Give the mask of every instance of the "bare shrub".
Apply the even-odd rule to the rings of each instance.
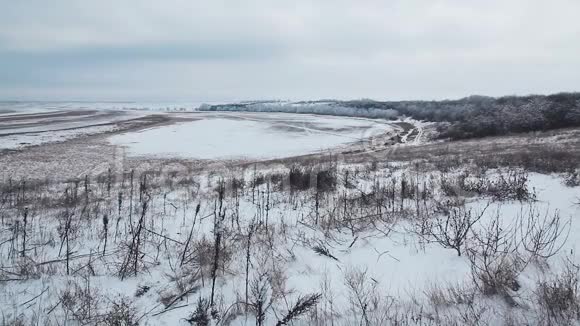
[[[90,286],[89,279],[87,278],[84,285],[80,285],[75,282],[69,282],[65,290],[61,291],[59,294],[59,301],[65,316],[65,320],[69,320],[76,321],[82,324],[92,323],[96,321],[101,304],[101,300],[96,290]]]
[[[189,254],[185,258],[185,262],[182,268],[184,273],[188,273],[189,271],[196,275],[199,270],[198,277],[201,279],[202,285],[205,285],[207,277],[211,275],[214,264],[213,255],[214,257],[214,243],[209,239],[204,236],[201,239],[197,240],[192,243],[192,249]],[[227,246],[222,246],[220,250],[218,268],[224,266],[231,259],[233,254],[232,249]]]
[[[534,200],[536,197],[535,193],[528,188],[528,176],[527,172],[516,169],[509,169],[505,171],[498,170],[495,177],[490,177],[485,174],[485,170],[480,171],[474,175],[466,171],[451,176],[445,173],[440,176],[440,187],[443,193],[449,197],[453,197],[477,195],[490,197],[496,201],[516,200],[523,201]]]
[[[371,279],[367,274],[367,270],[359,270],[353,269],[348,271],[345,276],[345,284],[349,292],[349,299],[357,324],[360,324],[368,326],[372,325],[372,313],[378,306],[378,300],[379,302],[378,294],[377,283]]]
[[[538,266],[542,268],[545,264],[545,260],[559,252],[566,240],[569,229],[569,223],[562,221],[557,211],[553,214],[546,213],[542,216],[532,204],[527,212],[522,211],[515,219],[510,219],[502,223],[502,219],[498,212],[488,225],[479,230],[473,232],[473,239],[470,243],[467,251],[471,266],[472,276],[479,290],[485,295],[500,295],[510,304],[516,304],[513,298],[513,292],[518,291],[520,287],[518,278],[522,271],[532,262],[543,263]]]
[[[185,266],[185,267],[177,270],[171,275],[166,275],[170,281],[174,283],[174,287],[169,287],[160,292],[160,300],[164,305],[167,310],[169,308],[177,302],[183,299],[189,295],[198,291],[200,287],[199,282],[199,269],[194,269],[193,267]]]
[[[139,320],[137,310],[131,301],[127,297],[123,297],[114,301],[109,311],[104,315],[102,325],[109,326],[135,326],[139,325]]]
[[[459,317],[454,317],[451,322],[446,324],[465,325],[473,326],[486,325],[491,325],[489,318],[489,314],[487,313],[490,309],[487,305],[479,304],[470,304],[468,305],[464,305],[459,311]]]
[[[576,170],[568,172],[564,179],[564,184],[569,187],[576,187],[580,186],[580,170]]]
[[[325,170],[319,170],[316,175],[317,179],[316,178],[316,183],[317,191],[322,192],[328,192],[336,190],[337,180],[337,174],[335,169],[330,168]]]
[[[489,195],[494,199],[499,201],[506,200],[516,200],[523,201],[534,200],[536,197],[535,193],[529,190],[528,185],[528,176],[527,172],[516,170],[508,170],[506,173],[500,172],[497,179],[488,181],[488,183],[485,191],[487,195]]]
[[[467,195],[468,193],[475,192],[479,192],[482,186],[482,179],[478,179],[477,182],[468,182],[469,175],[467,171],[463,171],[463,172],[457,175],[450,175],[446,173],[442,173],[439,180],[441,191],[442,189],[443,194],[449,197],[455,197]]]
[[[425,294],[428,299],[430,303],[437,307],[444,307],[458,305],[469,305],[473,304],[475,297],[476,293],[475,289],[462,284],[456,285],[449,284],[443,287],[437,285],[433,285],[426,290]]]
[[[290,169],[288,173],[288,179],[291,190],[295,191],[298,190],[308,190],[311,186],[311,170],[297,165],[293,165]]]
[[[446,214],[443,216],[439,216],[432,221],[428,221],[427,233],[445,248],[454,249],[457,253],[458,257],[462,255],[462,249],[467,239],[469,233],[474,224],[478,222],[483,216],[486,210],[489,206],[489,203],[482,211],[476,214],[473,214],[471,209],[467,210],[463,207],[456,208],[454,207],[448,207],[442,210]]]
[[[571,324],[570,321],[575,321],[580,319],[580,302],[579,271],[579,267],[568,260],[565,267],[564,271],[550,280],[539,281],[536,294],[540,308],[547,315],[549,323],[560,324]]]
[[[568,237],[571,225],[571,221],[563,221],[558,211],[551,214],[547,211],[542,215],[534,206],[530,206],[529,211],[524,215],[520,216],[518,229],[522,232],[522,247],[531,255],[533,260],[543,259],[544,260],[553,256],[563,247]]]
[[[210,303],[205,299],[200,297],[198,300],[195,310],[187,320],[189,324],[197,326],[209,326],[211,321],[210,307]]]
[[[135,297],[141,297],[147,293],[152,288],[148,285],[139,285],[135,293]]]
[[[499,295],[505,298],[508,303],[515,304],[512,298],[511,291],[519,291],[520,285],[517,279],[522,270],[524,269],[527,263],[518,252],[518,240],[516,237],[516,233],[513,228],[501,225],[499,216],[496,216],[488,226],[483,229],[483,231],[474,233],[474,243],[467,251],[471,266],[471,272],[474,280],[481,293],[485,295]]]
[[[475,274],[482,285],[482,292],[486,295],[501,295],[507,298],[509,295],[510,291],[519,291],[520,285],[517,279],[519,275],[520,271],[515,260],[509,259],[503,259],[501,263],[495,264],[483,265],[475,270]]]
[[[121,280],[125,279],[130,274],[137,276],[139,270],[144,264],[142,260],[141,246],[143,245],[143,238],[142,234],[145,227],[145,219],[149,202],[143,200],[140,218],[132,236],[131,241],[126,242],[126,252],[121,265],[119,269],[118,274]],[[142,191],[145,192],[145,180],[142,184]]]
[[[0,276],[4,277],[4,273],[8,274],[6,279],[15,278],[22,280],[32,279],[36,279],[40,278],[43,272],[43,268],[34,262],[31,258],[27,257],[19,257],[15,262],[15,267],[14,271],[8,272],[0,269]]]

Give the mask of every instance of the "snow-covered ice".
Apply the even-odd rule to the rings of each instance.
[[[317,152],[349,143],[358,142],[371,135],[392,131],[393,127],[384,120],[377,120],[293,114],[204,114],[199,120],[154,128],[138,132],[131,132],[111,137],[110,142],[116,145],[127,146],[129,155],[140,156],[166,156],[206,159],[237,158],[276,158]]]

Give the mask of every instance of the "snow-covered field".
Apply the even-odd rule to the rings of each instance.
[[[21,149],[33,145],[65,141],[83,136],[115,131],[120,123],[144,117],[146,113],[135,111],[126,111],[99,109],[91,109],[83,107],[75,107],[71,108],[67,106],[21,104],[13,106],[5,106],[11,110],[0,111],[0,150],[8,150]]]
[[[255,325],[257,315],[273,326],[302,298],[310,298],[318,303],[294,321],[294,325],[396,325],[447,325],[477,310],[477,318],[485,325],[499,325],[511,320],[541,324],[545,307],[538,300],[538,287],[565,271],[566,260],[578,265],[580,226],[580,187],[566,187],[558,176],[489,170],[484,175],[472,172],[464,179],[462,167],[451,174],[399,165],[320,166],[298,172],[285,168],[257,171],[251,169],[208,172],[196,175],[167,166],[162,173],[111,175],[62,184],[40,183],[24,190],[4,188],[3,222],[0,306],[6,319],[18,318],[50,326],[64,320],[74,323],[96,323],[104,313],[123,313],[145,325],[183,325],[206,314],[215,316],[212,324]],[[509,289],[498,283],[495,295],[484,292],[476,269],[483,245],[493,240],[492,230],[505,238],[498,241],[499,250],[490,254],[494,261],[490,268],[515,268]],[[462,255],[435,238],[443,234],[437,219],[451,218],[456,213],[473,221],[460,248]],[[466,189],[477,183],[487,192],[478,195]],[[552,244],[545,245],[552,232],[557,232]],[[458,179],[463,186],[449,187]],[[536,238],[540,247],[532,253]]]
[[[172,102],[149,103],[143,102],[0,102],[0,150],[17,150],[33,145],[38,145],[69,140],[84,136],[113,132],[119,130],[118,125],[124,123],[146,117],[153,114],[159,114],[196,111],[201,104],[193,102],[186,103]]]
[[[383,120],[379,120],[297,114],[271,113],[242,113],[193,114],[198,120],[117,135],[110,138],[111,143],[127,147],[129,155],[192,158],[204,159],[241,158],[260,159],[285,157],[324,151],[338,146],[361,141],[371,136],[379,134],[393,133],[397,128]]]
[[[429,152],[429,146],[454,146],[446,142],[423,143],[427,123],[266,112],[225,112],[155,113],[164,118],[147,127],[129,128],[109,136],[118,121],[150,113],[87,109],[83,114],[57,107],[27,112],[0,107],[0,131],[15,135],[0,137],[1,147],[21,149],[0,158],[8,172],[0,184],[0,312],[3,324],[16,325],[489,325],[577,325],[580,317],[580,178],[573,163],[558,172],[539,174],[533,161],[522,167],[505,161],[503,167],[468,158],[485,144],[497,149],[498,139],[463,142],[464,160],[439,149]],[[245,158],[254,161],[342,149],[357,143],[379,136],[361,146],[372,159],[347,162],[342,155],[324,155],[254,164],[232,160]],[[398,152],[419,147],[412,160],[389,161],[388,146],[396,146]],[[99,160],[104,147],[115,155],[120,146],[130,155],[124,160]],[[16,160],[21,157],[44,173],[29,172]],[[523,144],[504,138],[511,153]],[[37,144],[52,143],[62,138],[63,143],[28,148],[21,143]],[[90,139],[72,144],[66,140],[83,136]],[[102,121],[112,125],[96,126],[94,121]]]

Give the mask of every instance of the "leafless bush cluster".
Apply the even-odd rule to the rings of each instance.
[[[565,177],[564,184],[569,187],[576,187],[580,186],[580,170],[575,170],[567,173],[567,175]]]
[[[210,305],[208,301],[200,297],[197,302],[196,307],[194,311],[187,320],[188,323],[195,326],[208,326],[211,322]]]
[[[446,174],[441,175],[440,185],[442,192],[446,195],[451,197],[464,196],[485,196],[497,201],[503,201],[512,200],[525,201],[534,200],[536,196],[532,189],[530,190],[528,184],[528,176],[526,172],[514,169],[509,169],[506,171],[497,171],[494,175],[489,176],[484,172],[480,172],[474,175],[471,174],[466,170],[454,176],[450,176]]]
[[[477,293],[476,289],[469,287],[464,284],[458,284],[456,285],[450,284],[445,286],[433,285],[425,291],[425,294],[431,304],[437,307],[447,307],[461,305],[470,305],[474,303]]]
[[[277,190],[301,191],[305,191],[310,189],[314,189],[318,192],[327,192],[335,190],[338,182],[338,173],[335,163],[330,164],[316,165],[302,165],[294,164],[290,166],[286,172],[272,173],[266,176],[261,174],[256,175],[251,183],[253,187],[270,182]]]
[[[345,277],[345,284],[349,292],[349,300],[351,307],[350,312],[354,323],[367,326],[374,325],[381,325],[389,322],[390,317],[389,312],[389,306],[393,303],[391,299],[382,295],[378,283],[369,276],[367,270],[355,269],[351,269],[346,272]]]
[[[482,218],[489,205],[476,214],[471,209],[467,209],[463,207],[445,207],[440,210],[442,210],[441,214],[434,218],[427,221],[427,227],[426,225],[427,234],[437,242],[446,248],[454,249],[457,253],[458,256],[461,256],[468,237],[472,231],[473,226]]]
[[[574,324],[574,322],[580,320],[580,299],[579,274],[580,268],[568,260],[565,265],[564,271],[556,275],[551,279],[543,280],[538,283],[536,293],[539,306],[545,318],[546,324]]]
[[[107,326],[139,326],[139,318],[138,313],[136,308],[129,299],[125,297],[126,298],[120,298],[112,302],[110,310],[106,312],[102,319],[102,325]]]
[[[505,298],[510,304],[515,304],[512,294],[521,288],[518,278],[522,271],[531,263],[539,263],[542,268],[542,261],[556,254],[560,249],[565,240],[570,225],[562,221],[558,213],[551,215],[547,213],[542,218],[532,205],[528,212],[523,212],[512,221],[506,221],[497,214],[485,225],[473,234],[473,239],[468,250],[468,256],[471,266],[473,279],[481,292],[486,295],[499,295]]]
[[[81,285],[76,282],[70,282],[66,288],[60,292],[57,306],[61,308],[63,312],[65,321],[75,321],[82,324],[87,323],[97,323],[100,319],[100,308],[102,304],[102,299],[97,290],[91,286],[89,277],[88,279],[87,277]]]
[[[486,193],[492,196],[496,200],[516,200],[523,201],[535,199],[535,194],[528,189],[528,176],[525,172],[514,170],[512,170],[505,173],[499,173],[498,178],[489,182],[487,186]]]

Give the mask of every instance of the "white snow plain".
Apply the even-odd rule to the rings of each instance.
[[[112,144],[126,146],[129,156],[155,156],[206,159],[235,159],[244,158],[261,159],[280,158],[323,151],[338,146],[361,141],[369,136],[393,131],[394,127],[386,121],[382,120],[280,113],[209,113],[199,115],[199,120],[148,129],[138,132],[130,132],[110,137],[109,140]]]

